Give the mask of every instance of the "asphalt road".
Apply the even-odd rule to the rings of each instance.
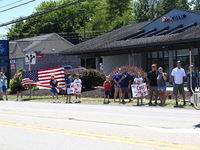
[[[200,111],[192,109],[175,108],[145,107],[113,105],[91,104],[57,104],[41,102],[24,102],[2,101],[0,103],[0,150],[164,150],[200,150]]]

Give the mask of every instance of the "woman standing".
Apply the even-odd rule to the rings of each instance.
[[[161,101],[161,105],[164,105],[166,101],[166,79],[167,81],[166,73],[163,72],[163,68],[161,67],[159,67],[158,70],[157,84],[158,88],[157,86],[159,95]]]
[[[122,95],[122,90],[120,84],[120,75],[118,70],[117,72],[114,76],[114,92],[115,90],[114,95],[114,101],[116,101],[117,96],[119,93],[119,103],[121,101]],[[120,68],[119,69],[120,71]]]
[[[194,95],[193,94],[194,91],[195,93],[195,88],[199,89],[198,88],[198,75],[194,70],[194,66],[192,65],[191,64],[189,68],[190,70],[190,71],[187,75],[187,81],[188,85],[187,83],[188,86],[187,87],[190,93],[190,96]],[[189,80],[192,79],[192,81]],[[190,74],[191,71],[191,76]],[[192,82],[192,86],[191,85]],[[190,88],[192,87],[192,89]]]

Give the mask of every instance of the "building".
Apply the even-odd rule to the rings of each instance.
[[[189,64],[189,51],[192,55],[191,61],[195,64],[197,70],[199,70],[200,62],[200,18],[200,11],[188,11],[184,10],[174,9],[161,17],[151,22],[144,22],[131,24],[106,34],[87,41],[70,48],[66,51],[63,51],[62,54],[70,54],[79,55],[81,58],[81,64],[87,66],[89,61],[93,63],[98,70],[99,66],[99,63],[103,62],[104,68],[104,73],[109,74],[114,68],[127,65],[128,66],[137,66],[141,67],[147,71],[151,69],[150,67],[152,63],[156,64],[163,67],[165,72],[169,74],[174,67],[177,60],[181,60],[183,63],[183,67],[187,72]]]
[[[60,54],[61,51],[66,50],[74,46],[73,44],[68,41],[57,34],[56,33],[52,33],[52,34],[43,35],[30,38],[15,40],[17,41],[10,41],[9,43],[10,55],[11,76],[13,76],[16,71],[21,68],[23,68],[28,71],[28,64],[25,63],[25,55],[28,54],[36,53],[36,64],[32,64],[31,66],[31,70],[35,70],[44,69],[62,66],[69,65],[73,66],[71,67],[76,67],[81,65],[80,60],[76,55],[64,55]]]

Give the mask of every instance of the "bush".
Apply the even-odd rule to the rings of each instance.
[[[14,76],[11,80],[9,85],[10,89],[10,92],[14,94],[15,93],[16,93],[17,86],[16,85],[16,81],[17,83],[16,78],[18,73],[26,71],[27,70],[21,69],[19,69],[15,74]]]
[[[78,74],[80,75],[80,79],[82,80],[82,84],[84,89],[87,90],[93,89],[96,86],[102,86],[105,79],[105,76],[103,72],[95,69],[89,69],[85,70],[78,70],[66,71],[67,74],[71,74],[74,79],[75,77],[75,75]]]
[[[147,80],[147,74],[142,68],[133,66],[122,66],[124,67],[116,68],[110,73],[110,76],[112,81],[115,73],[116,75],[117,71],[119,74],[123,73],[124,69],[127,73],[128,71],[133,79],[137,76],[137,75],[139,72],[145,83]]]

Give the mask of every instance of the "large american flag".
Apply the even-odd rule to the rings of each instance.
[[[64,67],[56,67],[58,68],[42,69],[44,70],[32,71],[22,72],[23,81],[23,85],[35,85],[39,87],[51,88],[50,84],[51,76],[52,75],[54,75],[56,80],[58,81],[58,88],[64,88],[65,86],[65,76]]]

